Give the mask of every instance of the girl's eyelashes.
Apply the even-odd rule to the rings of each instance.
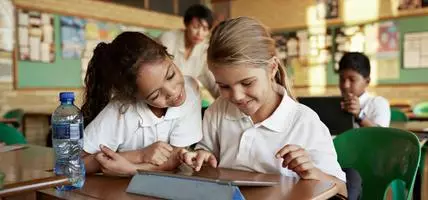
[[[172,80],[170,79],[174,78],[175,74],[175,72],[172,72],[171,75],[170,74],[167,78],[167,80]]]

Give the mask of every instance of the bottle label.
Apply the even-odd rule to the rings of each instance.
[[[58,123],[60,124],[54,124],[52,125],[53,131],[53,138],[56,139],[79,139],[83,138],[83,125],[79,123],[74,124]]]

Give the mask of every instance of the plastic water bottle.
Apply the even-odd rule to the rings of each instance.
[[[56,175],[63,175],[69,178],[71,185],[56,187],[60,190],[70,190],[83,187],[85,179],[85,172],[84,163],[80,155],[83,148],[83,117],[79,108],[74,105],[74,93],[70,92],[61,92],[59,96],[61,104],[54,112],[52,115],[52,139],[55,156],[55,166],[54,171]]]

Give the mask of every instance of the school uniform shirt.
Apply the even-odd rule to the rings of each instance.
[[[280,88],[283,96],[280,104],[270,116],[262,122],[254,124],[250,117],[241,112],[236,106],[225,99],[220,97],[211,105],[205,113],[203,121],[203,139],[197,144],[196,149],[203,149],[212,152],[219,162],[219,167],[221,167],[265,173],[274,173],[290,176],[299,177],[296,173],[286,168],[282,167],[283,158],[277,159],[275,156],[278,151],[288,144],[298,145],[305,149],[309,154],[315,166],[324,172],[340,179],[346,181],[345,175],[337,161],[337,157],[329,130],[320,120],[316,113],[308,107],[293,100],[287,95],[284,88]]]
[[[101,143],[114,151],[120,152],[140,149],[159,141],[165,142],[177,147],[185,147],[196,143],[202,138],[201,119],[201,106],[198,88],[195,80],[190,77],[185,77],[185,84],[186,100],[181,106],[168,108],[165,115],[160,118],[154,115],[146,103],[141,101],[130,105],[126,110],[119,101],[110,102],[96,117],[86,128],[84,134],[84,151],[91,154],[100,151],[99,146]]]
[[[380,96],[373,96],[366,92],[359,97],[359,100],[361,111],[359,115],[360,118],[366,118],[368,119],[379,126],[384,127],[389,127],[390,123],[390,106],[388,100]],[[358,123],[354,122],[354,128],[359,128],[360,126]]]
[[[160,43],[164,45],[167,49],[168,53],[174,56],[174,62],[181,70],[183,74],[196,78],[212,95],[218,95],[219,93],[213,74],[209,71],[207,63],[207,51],[208,45],[206,41],[200,43],[195,45],[188,59],[185,58],[185,36],[183,31],[177,30],[163,33],[159,38]]]

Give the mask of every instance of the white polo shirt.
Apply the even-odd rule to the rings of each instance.
[[[282,159],[275,158],[275,154],[283,147],[288,144],[293,144],[301,146],[310,154],[315,166],[327,174],[332,175],[346,182],[345,175],[337,161],[337,157],[329,130],[320,120],[316,113],[312,110],[304,105],[297,103],[284,93],[285,89],[282,88],[283,97],[280,104],[270,117],[260,123],[254,124],[250,117],[241,112],[235,105],[220,97],[209,107],[205,113],[203,121],[203,138],[196,147],[196,149],[204,149],[213,153],[219,161],[219,167],[229,168],[266,173],[275,173],[290,176],[298,177],[297,173],[282,167]]]
[[[390,119],[391,115],[390,110],[390,106],[388,100],[380,96],[373,96],[366,92],[359,97],[360,107],[361,108],[360,117],[365,117],[371,121],[372,122],[382,127],[389,127],[390,123]],[[358,128],[360,127],[358,123],[354,123],[354,128]]]
[[[167,49],[168,53],[174,56],[174,62],[181,70],[183,74],[193,77],[200,81],[201,84],[212,94],[218,95],[218,89],[215,83],[215,79],[212,73],[209,71],[207,63],[207,51],[208,45],[206,41],[200,43],[195,46],[187,60],[185,58],[185,49],[184,32],[180,30],[164,32],[159,38],[160,43],[164,45]]]
[[[183,147],[188,146],[197,142],[202,138],[201,119],[201,106],[197,82],[190,77],[185,77],[185,84],[186,100],[181,106],[168,108],[165,116],[159,118],[155,116],[146,103],[140,102],[131,105],[125,110],[121,103],[114,101],[109,103],[85,129],[84,136],[84,151],[91,154],[98,152],[100,143],[105,145],[114,151],[120,152],[139,149],[147,146],[158,141],[163,141],[177,147]]]

